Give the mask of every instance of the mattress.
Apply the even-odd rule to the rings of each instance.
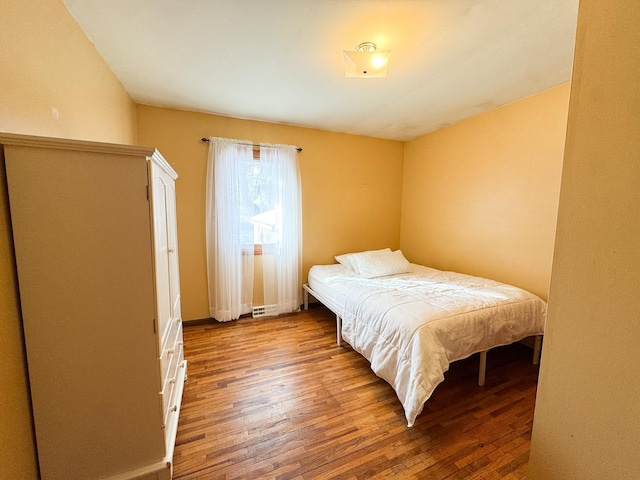
[[[543,333],[546,314],[546,303],[536,296],[517,287],[482,278],[451,272],[446,272],[411,263],[411,272],[388,276],[367,279],[340,265],[318,265],[311,268],[309,275],[309,284],[320,300],[342,318],[342,337],[357,351],[370,361],[372,370],[392,386],[404,408],[407,422],[411,426],[452,362],[497,346],[509,344],[527,337]]]
[[[338,315],[342,316],[346,297],[345,293],[338,287],[338,289],[332,280],[335,277],[340,278],[357,277],[356,273],[340,264],[333,265],[316,265],[311,267],[308,276],[308,284],[311,289],[321,298],[323,303]]]

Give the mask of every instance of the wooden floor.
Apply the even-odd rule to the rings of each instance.
[[[456,479],[524,479],[528,457],[538,369],[531,362],[531,350],[521,345],[502,347],[488,353],[486,386],[477,386],[478,355],[453,363],[413,427],[408,429],[401,405],[390,386],[373,374],[367,361],[347,345],[342,347],[335,345],[335,317],[322,306],[304,312],[268,319],[244,319],[234,322],[185,326],[184,337],[188,371],[174,457],[174,479],[366,479],[379,478]]]

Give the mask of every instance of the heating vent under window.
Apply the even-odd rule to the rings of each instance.
[[[275,305],[265,305],[261,306],[253,306],[252,317],[255,318],[271,316],[275,316],[277,311]]]

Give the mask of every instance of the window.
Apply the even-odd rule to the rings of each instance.
[[[276,243],[277,239],[276,225],[278,213],[276,193],[272,186],[278,182],[274,165],[260,162],[260,153],[259,149],[253,149],[253,161],[244,161],[241,173],[246,189],[240,193],[248,196],[247,201],[240,201],[241,229],[240,243],[244,246],[247,252],[253,250],[254,254],[259,255],[263,253],[263,249],[268,249]]]

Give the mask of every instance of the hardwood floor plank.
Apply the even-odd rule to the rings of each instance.
[[[398,478],[435,479],[489,479],[524,478],[528,457],[538,368],[531,363],[531,350],[519,344],[489,351],[486,386],[477,386],[477,356],[451,364],[445,380],[436,390],[412,428],[407,427],[402,407],[391,387],[372,372],[367,361],[347,345],[339,348],[335,343],[335,316],[323,307],[316,307],[304,312],[273,318],[242,319],[237,322],[184,325],[185,354],[189,369],[180,416],[174,459],[174,479],[277,479],[281,480]]]

